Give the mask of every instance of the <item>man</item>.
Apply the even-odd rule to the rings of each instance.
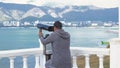
[[[46,62],[46,68],[72,68],[71,58],[70,49],[70,34],[69,33],[64,31],[62,28],[62,23],[59,21],[55,21],[54,26],[54,32],[49,35],[51,36],[48,36],[45,40],[43,37],[42,30],[40,30],[39,35],[41,42],[45,45],[51,43],[52,45],[52,55],[51,59]]]

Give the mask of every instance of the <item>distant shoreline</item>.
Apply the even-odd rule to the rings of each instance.
[[[118,34],[120,32],[117,30],[108,30],[105,32],[114,33]]]

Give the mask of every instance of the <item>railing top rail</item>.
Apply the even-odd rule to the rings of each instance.
[[[11,50],[0,51],[0,57],[7,57],[18,56],[31,55],[38,54],[42,54],[43,52],[44,51],[40,50],[40,48],[31,48],[27,49],[23,49]]]
[[[39,48],[31,48],[27,49],[24,49],[12,50],[0,51],[0,57],[9,57],[20,56],[33,55],[39,54],[37,55],[42,54],[43,54],[43,50],[42,50]],[[71,52],[72,56],[78,56],[84,54],[82,55],[89,54],[94,54],[105,55],[109,55],[109,51],[110,52],[108,48],[93,48],[79,47],[71,47],[70,50],[71,48]]]
[[[105,55],[109,55],[110,51],[110,49],[108,48],[95,48],[81,47],[72,47],[70,48],[71,50],[71,54],[74,55],[78,56],[81,55],[90,54],[94,54]]]

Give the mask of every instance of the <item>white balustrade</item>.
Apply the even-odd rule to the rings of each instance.
[[[91,48],[77,47],[71,47],[71,53],[73,57],[73,68],[78,68],[77,65],[76,60],[75,60],[78,55],[79,56],[84,55],[85,57],[85,68],[90,68],[90,61],[89,58],[90,60],[89,56],[92,55],[97,55],[99,58],[99,68],[103,68],[103,58],[104,56],[109,55],[110,51],[110,49],[106,48]],[[74,57],[75,55],[76,57]]]
[[[73,68],[78,68],[77,65],[77,56],[73,56],[72,59],[73,57]]]
[[[44,68],[43,67],[45,68],[45,55],[41,54],[40,57],[40,68]]]
[[[44,51],[40,50],[40,48],[32,48],[28,49],[24,49],[12,50],[0,51],[0,57],[1,59],[5,57],[8,57],[10,60],[10,68],[14,68],[14,63],[15,65],[14,58],[18,56],[24,57],[23,58],[23,68],[28,68],[28,66],[27,59],[28,61],[27,57],[33,55],[35,56],[35,62],[36,60],[35,67],[36,68],[45,68],[45,66],[44,65],[40,66],[38,65],[40,65],[39,60],[39,59],[43,54],[43,52]],[[42,61],[43,63],[43,59],[41,59]],[[40,55],[41,53],[42,55]]]
[[[98,55],[99,59],[99,65],[100,63],[99,68],[104,68],[103,65],[103,57],[105,56],[101,55]]]
[[[35,68],[40,68],[39,61],[39,56],[41,55],[35,55],[35,59],[36,63]]]
[[[86,54],[85,57],[85,64],[86,62],[85,67],[86,68],[90,68],[89,59],[89,54]]]
[[[28,68],[27,65],[27,56],[23,56],[23,68]]]
[[[10,68],[14,68],[14,57],[10,57]]]
[[[31,56],[29,55],[34,55],[35,57],[35,67],[33,68],[45,68],[45,56],[43,55],[43,51],[39,48],[31,48],[29,49],[24,49],[12,50],[0,51],[0,58],[2,59],[4,57],[8,57],[10,60],[10,68],[14,68],[14,62],[15,64],[14,59],[15,57],[19,56],[23,57],[23,68],[28,68],[27,59],[28,61],[27,57]],[[93,54],[98,56],[99,58],[99,68],[103,68],[103,57],[107,55],[109,55],[109,49],[105,48],[90,48],[76,47],[72,47],[70,48],[71,50],[71,54],[73,58],[73,68],[78,68],[77,63],[77,56],[79,56],[84,55],[85,57],[85,68],[90,68],[90,63],[89,65],[90,60],[89,62],[89,56]]]

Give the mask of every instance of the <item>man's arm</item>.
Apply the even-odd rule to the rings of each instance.
[[[49,43],[52,43],[54,41],[54,37],[53,33],[46,38],[44,39],[42,31],[42,29],[40,29],[39,32],[39,37],[42,43],[45,45]]]

